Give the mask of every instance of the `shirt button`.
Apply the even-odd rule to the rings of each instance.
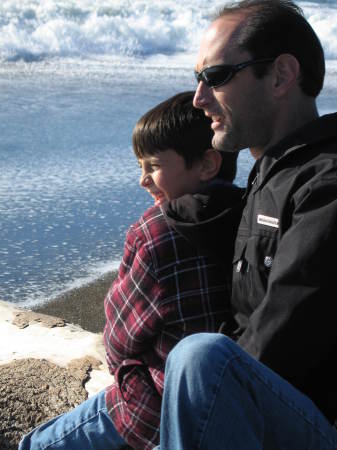
[[[265,267],[270,268],[272,267],[273,262],[273,258],[270,256],[266,256],[264,259],[264,263]]]

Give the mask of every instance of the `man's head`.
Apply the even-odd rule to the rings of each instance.
[[[190,91],[178,94],[157,105],[141,117],[134,128],[132,138],[133,148],[142,170],[140,183],[155,199],[157,203],[175,198],[184,194],[196,192],[202,184],[217,176],[227,181],[233,181],[236,173],[236,155],[221,155],[212,148],[213,132],[211,128],[211,120],[205,116],[203,112],[193,106],[194,92]]]
[[[215,148],[221,148],[228,151],[237,151],[243,148],[249,147],[261,154],[265,148],[298,126],[317,115],[315,99],[322,88],[325,70],[323,49],[316,35],[304,17],[299,7],[287,0],[245,0],[222,8],[204,36],[199,53],[196,70],[199,83],[194,102],[195,106],[203,109],[213,121],[212,127],[215,133],[213,144]],[[233,65],[232,70],[222,65]]]

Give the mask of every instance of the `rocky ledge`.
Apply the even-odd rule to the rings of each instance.
[[[108,373],[101,333],[91,333],[76,325],[68,324],[62,319],[26,310],[17,309],[5,302],[0,301],[0,450],[16,450],[21,436],[39,424],[76,406],[112,382],[114,378]]]

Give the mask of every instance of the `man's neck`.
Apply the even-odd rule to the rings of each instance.
[[[266,150],[272,147],[285,138],[291,134],[296,130],[319,117],[316,104],[311,98],[310,100],[301,106],[303,108],[293,109],[291,114],[285,114],[284,117],[278,117],[277,121],[274,122],[279,125],[274,127],[275,131],[268,142],[264,145],[260,147],[254,147],[250,148],[251,156],[256,160],[262,157]]]

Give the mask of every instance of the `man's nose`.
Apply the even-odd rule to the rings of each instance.
[[[202,81],[201,80],[198,84],[197,89],[196,89],[193,101],[193,106],[196,108],[202,109],[206,107],[209,102],[210,92],[211,88],[210,88]]]

